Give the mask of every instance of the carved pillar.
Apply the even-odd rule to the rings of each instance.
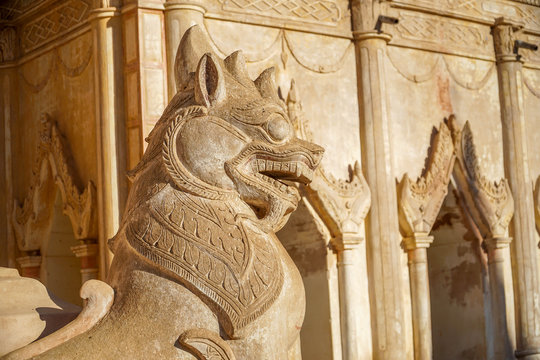
[[[352,360],[361,359],[364,354],[358,336],[361,331],[358,320],[362,315],[357,311],[358,307],[355,301],[361,293],[362,290],[359,285],[357,268],[359,260],[358,255],[363,238],[355,234],[343,234],[336,238],[332,238],[332,243],[337,253],[338,280],[339,284],[341,339],[343,359]]]
[[[366,220],[366,245],[368,256],[368,274],[370,287],[371,318],[372,322],[373,354],[376,359],[395,359],[402,358],[406,352],[404,304],[400,296],[395,296],[402,293],[398,223],[395,181],[392,166],[388,114],[386,100],[386,84],[384,66],[385,47],[392,36],[367,30],[374,28],[366,24],[362,14],[372,13],[365,8],[379,2],[359,1],[352,3],[354,36],[356,51],[361,134],[363,172],[369,184],[373,200],[370,213]]]
[[[411,298],[413,325],[413,334],[415,354],[415,359],[427,360],[432,358],[431,307],[430,301],[429,278],[427,258],[427,249],[433,241],[433,237],[423,233],[415,233],[414,236],[403,238],[403,248],[407,252],[408,258],[409,273],[411,292]]]
[[[164,5],[165,9],[165,32],[167,63],[167,73],[168,95],[169,101],[176,93],[176,87],[174,67],[176,54],[180,41],[186,30],[192,26],[197,24],[204,28],[203,21],[205,10],[202,6],[201,2],[196,0],[167,0]]]
[[[454,148],[450,131],[445,124],[441,123],[437,134],[433,137],[431,154],[428,158],[425,172],[414,182],[410,182],[408,174],[405,174],[398,186],[399,214],[400,229],[403,236],[402,248],[407,252],[411,293],[412,316],[415,359],[423,360],[432,358],[431,310],[430,300],[429,279],[427,257],[427,249],[433,241],[433,237],[429,235],[448,191],[448,186],[455,158]]]
[[[123,87],[122,52],[122,35],[121,20],[115,7],[108,7],[109,1],[97,1],[101,6],[92,11],[89,18],[91,23],[94,41],[96,112],[98,175],[99,240],[101,278],[105,278],[112,258],[112,254],[107,245],[107,240],[113,236],[118,229],[127,191],[125,155],[125,129]]]
[[[165,48],[164,39],[164,21],[163,6],[161,2],[147,1],[125,1],[122,10],[122,18],[124,33],[124,63],[127,131],[128,169],[133,169],[139,163],[147,144],[144,140],[148,135],[160,117],[167,102],[167,85]]]
[[[522,77],[522,63],[514,51],[515,40],[514,33],[517,28],[502,18],[498,18],[492,29],[495,48],[499,86],[500,104],[502,124],[505,174],[515,199],[515,215],[511,225],[511,232],[513,236],[512,248],[516,305],[516,325],[517,347],[516,354],[517,358],[540,359],[540,274],[537,261],[537,250],[535,232],[533,195],[530,189],[531,179],[529,169],[523,100]]]
[[[80,259],[81,263],[81,284],[84,284],[87,280],[96,279],[98,278],[98,246],[97,242],[93,241],[86,242],[81,240],[81,244],[76,246],[71,247],[72,252],[74,253],[76,257]]]
[[[507,322],[507,315],[504,267],[504,249],[511,243],[511,238],[507,237],[508,227],[514,212],[514,204],[512,194],[505,178],[497,182],[488,181],[482,173],[480,168],[471,130],[468,121],[461,131],[455,119],[452,115],[449,120],[454,140],[457,160],[454,169],[453,176],[459,193],[460,203],[469,221],[470,225],[476,228],[473,232],[479,234],[485,243],[487,249],[491,304],[491,316],[493,327],[493,339],[488,339],[489,353],[493,354],[493,359],[506,359],[513,358],[513,347],[509,337]]]
[[[17,46],[18,42],[15,28],[11,27],[5,27],[0,32],[0,102],[2,110],[0,113],[0,118],[2,121],[0,132],[3,156],[3,166],[2,170],[4,179],[0,180],[2,191],[0,191],[0,202],[4,208],[0,211],[0,215],[4,218],[0,222],[0,226],[5,229],[5,233],[0,235],[1,238],[5,234],[4,242],[0,240],[0,261],[2,261],[10,267],[16,267],[16,242],[10,225],[11,221],[11,212],[13,204],[13,192],[12,163],[13,159],[11,145],[11,125],[17,117],[18,105],[18,76],[16,64]]]
[[[42,257],[39,255],[35,255],[31,253],[29,255],[17,258],[17,262],[18,262],[21,269],[21,276],[33,278],[37,280],[41,279],[40,273],[41,271],[41,267]]]

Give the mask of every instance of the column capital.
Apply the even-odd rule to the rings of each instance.
[[[515,40],[515,33],[523,28],[522,26],[509,21],[503,17],[498,17],[495,21],[492,27],[492,31],[495,53],[497,62],[507,62],[511,61],[516,62],[521,62],[520,58],[514,50]]]
[[[30,256],[25,256],[17,258],[16,260],[19,264],[21,268],[21,276],[33,278],[39,280],[40,278],[40,272],[42,260],[42,256],[38,255],[28,255]]]
[[[364,238],[358,234],[352,234],[344,233],[346,234],[341,234],[335,237],[331,240],[332,246],[338,251],[351,250],[359,246],[363,242]]]
[[[411,236],[404,237],[402,243],[402,248],[406,251],[414,250],[420,248],[429,248],[434,239],[434,237],[426,233],[416,233]]]
[[[71,247],[71,251],[74,253],[77,258],[95,256],[98,254],[98,244],[96,243],[90,243],[88,244],[82,244],[74,246]]]
[[[16,259],[19,264],[22,268],[37,267],[41,266],[42,258],[42,256],[37,255],[39,256],[26,256],[20,257]]]
[[[493,236],[495,237],[488,238],[484,240],[488,250],[502,249],[508,247],[509,245],[512,241],[512,237],[500,236]]]

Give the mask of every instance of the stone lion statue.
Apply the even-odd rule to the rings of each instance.
[[[285,223],[301,197],[293,182],[309,183],[324,151],[320,146],[296,138],[283,102],[279,99],[273,78],[273,69],[266,69],[254,82],[249,78],[242,53],[238,50],[223,60],[215,55],[199,27],[195,26],[187,31],[180,44],[175,66],[178,91],[147,139],[148,147],[140,163],[130,174],[132,184],[121,228],[109,244],[115,255],[110,270],[109,284],[114,290],[112,305],[84,331],[74,330],[32,354],[39,359],[206,359],[268,360],[299,359],[299,334],[305,312],[305,293],[300,274],[275,234]],[[18,358],[14,352],[8,359]]]

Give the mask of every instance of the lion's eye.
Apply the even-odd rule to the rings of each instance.
[[[272,139],[279,142],[285,140],[288,136],[290,132],[290,126],[288,122],[281,116],[277,114],[271,116],[267,122],[266,129],[268,133]]]

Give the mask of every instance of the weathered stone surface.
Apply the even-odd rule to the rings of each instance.
[[[212,53],[205,37],[198,27],[191,27],[180,43],[176,67],[177,84],[179,89],[150,135],[148,148],[140,163],[131,173],[133,183],[120,230],[110,244],[115,254],[109,280],[117,295],[109,313],[93,329],[37,357],[55,359],[137,358],[214,359],[285,359],[298,353],[297,342],[304,315],[304,292],[300,274],[273,233],[282,227],[300,199],[297,188],[290,182],[309,183],[323,153],[322,147],[296,138],[284,104],[278,97],[273,78],[273,69],[267,69],[253,82],[247,74],[242,53],[236,52],[222,60]]]
[[[64,326],[76,317],[80,310],[78,306],[70,304],[58,299],[48,292],[46,288],[39,281],[29,278],[21,277],[16,269],[0,267],[0,327],[2,334],[0,338],[0,356],[4,355],[52,332]]]

